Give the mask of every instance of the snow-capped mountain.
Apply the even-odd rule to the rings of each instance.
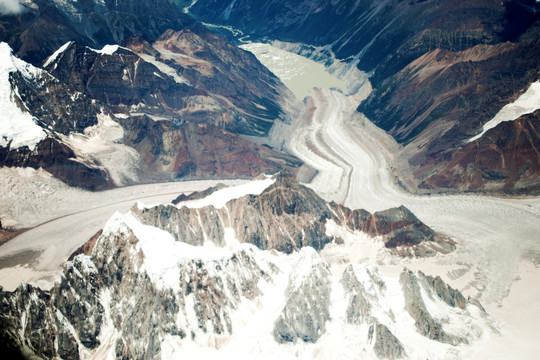
[[[297,184],[287,175],[274,178],[262,178],[243,185],[211,191],[209,195],[172,205],[147,207],[139,204],[128,214],[115,214],[107,223],[98,237],[92,239],[66,264],[51,290],[47,291],[23,283],[14,292],[0,291],[2,352],[16,358],[39,357],[73,359],[95,358],[164,359],[190,354],[234,354],[268,358],[293,351],[308,357],[325,358],[338,336],[351,349],[360,349],[364,356],[390,359],[428,356],[435,351],[450,352],[458,345],[470,343],[496,330],[491,319],[478,302],[466,298],[439,278],[404,269],[398,277],[383,273],[374,265],[353,262],[345,267],[335,267],[335,260],[301,240],[301,232],[324,239],[338,246],[348,246],[330,229],[337,226],[353,233],[334,211],[312,191]],[[281,222],[283,236],[268,231],[263,222],[254,230],[264,241],[255,241],[241,232],[244,228],[234,214],[239,203],[254,205],[242,217]],[[379,237],[368,237],[384,256],[394,256]],[[163,218],[164,209],[169,209],[170,219],[185,218],[164,226]],[[295,237],[287,218],[300,220]],[[268,249],[285,249],[296,239],[295,251],[283,252]],[[284,203],[283,191],[294,194],[292,202]],[[406,227],[402,221],[393,221],[394,228]],[[323,207],[328,219],[318,218]],[[366,241],[361,235],[354,241]]]

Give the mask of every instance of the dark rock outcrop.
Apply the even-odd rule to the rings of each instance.
[[[227,257],[216,259],[197,258],[178,260],[179,278],[173,280],[174,286],[156,280],[148,271],[151,266],[139,246],[139,240],[128,227],[121,223],[108,228],[98,239],[91,256],[79,255],[66,263],[60,278],[50,291],[43,291],[23,283],[13,292],[0,291],[0,336],[4,353],[19,358],[28,358],[32,357],[78,359],[81,352],[99,348],[120,357],[144,359],[160,357],[162,351],[161,344],[165,335],[177,339],[220,336],[232,333],[231,313],[245,299],[253,299],[260,295],[256,284],[263,278],[269,280],[276,268],[256,260],[252,250],[240,250]]]
[[[462,343],[467,344],[469,343],[466,336],[447,333],[444,329],[444,320],[434,318],[427,309],[423,292],[432,300],[438,300],[453,308],[465,309],[468,303],[461,293],[445,284],[439,276],[435,278],[425,275],[421,272],[413,273],[412,271],[405,269],[400,276],[400,281],[405,298],[405,307],[411,316],[415,321],[416,327],[419,332],[430,339],[454,345]]]
[[[157,39],[160,35],[168,29],[179,29],[193,23],[193,19],[183,13],[167,0],[129,0],[121,1],[109,0],[98,2],[83,0],[67,3],[44,0],[32,0],[33,6],[19,16],[0,16],[0,38],[12,45],[18,56],[36,65],[41,63],[57,49],[68,41],[73,40],[85,45],[100,48],[107,44],[119,44],[131,36],[140,36],[150,41]]]
[[[264,173],[274,173],[283,168],[289,169],[293,172],[302,164],[297,158],[271,149],[265,146],[256,144],[244,138],[211,125],[181,122],[155,121],[146,116],[128,118],[119,120],[126,130],[125,137],[125,143],[139,152],[147,168],[149,178],[188,179],[196,179],[212,177],[229,178],[254,177]]]
[[[434,174],[425,178],[418,186],[428,189],[457,187],[461,189],[472,190],[488,189],[494,187],[511,194],[536,193],[540,190],[540,130],[540,110],[536,112],[525,115],[514,121],[504,122],[487,132],[479,139],[469,143],[465,143],[452,154],[451,160],[446,163]],[[426,165],[422,166],[417,172],[422,173],[437,165],[430,160]]]
[[[77,157],[71,148],[61,142],[52,138],[46,138],[39,143],[33,152],[27,146],[16,149],[11,149],[0,146],[0,166],[17,167],[31,167],[35,169],[42,168],[46,170],[56,177],[68,184],[77,186],[91,190],[103,190],[114,186],[114,185],[107,172],[101,168],[90,162],[77,161]]]
[[[364,232],[374,236],[382,236],[385,247],[403,256],[434,256],[437,252],[448,253],[455,249],[455,242],[449,238],[437,233],[418,219],[410,210],[403,206],[378,212],[372,214],[362,209],[355,210],[351,210],[341,205],[332,202],[330,205],[336,215],[336,219],[338,223],[342,223],[352,230],[356,230]]]

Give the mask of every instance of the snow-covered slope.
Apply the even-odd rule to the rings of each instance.
[[[164,214],[162,204],[152,208],[139,206],[124,214],[116,213],[108,221],[100,235],[93,238],[66,263],[51,290],[44,291],[23,283],[13,293],[0,289],[0,334],[5,340],[2,350],[12,356],[23,354],[51,357],[92,359],[116,357],[169,359],[187,356],[237,356],[253,358],[407,358],[450,358],[477,341],[495,332],[496,326],[478,303],[445,284],[440,278],[405,269],[400,256],[385,249],[381,240],[349,228],[345,219],[336,215],[320,229],[309,224],[326,220],[314,217],[324,202],[308,189],[300,186],[294,187],[290,179],[281,175],[258,195],[249,194],[265,179],[235,188],[237,196],[241,187],[248,195],[228,201],[221,210],[209,206],[205,208],[170,207],[184,212],[185,219],[168,231],[164,229],[162,218],[144,214]],[[289,231],[285,218],[299,216],[297,223],[305,232],[326,231],[332,236],[328,248],[318,252],[307,243],[299,242],[294,250],[287,253],[265,249],[264,242],[249,244],[240,226],[234,226],[235,206],[254,203],[261,216],[283,222],[283,232]],[[366,259],[340,257],[340,252],[353,254],[357,243],[366,241],[379,250]],[[270,244],[280,244],[276,232],[268,232],[261,222],[255,231]],[[196,244],[181,236],[180,228],[190,228],[186,232],[197,233],[196,226],[200,229]],[[283,193],[286,189],[295,196],[294,211],[285,203]],[[211,234],[204,230],[215,225],[215,216],[224,228]],[[372,264],[378,257],[395,265],[378,267]],[[224,195],[233,188],[219,190],[210,195]],[[243,217],[253,217],[255,213],[248,209]]]
[[[21,108],[21,100],[16,88],[13,87],[10,81],[10,74],[14,72],[19,72],[24,77],[30,80],[35,79],[40,75],[42,70],[38,69],[14,56],[12,50],[7,43],[0,42],[0,102],[2,109],[0,125],[0,146],[7,147],[14,149],[25,146],[33,150],[39,142],[45,138],[46,134],[43,128],[37,124],[31,114]]]

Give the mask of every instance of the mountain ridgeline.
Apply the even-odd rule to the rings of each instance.
[[[311,190],[299,184],[288,175],[281,174],[276,177],[254,180],[251,184],[266,184],[261,193],[234,197],[221,206],[207,199],[218,199],[234,189],[220,187],[180,201],[176,205],[136,206],[127,214],[115,214],[101,231],[70,258],[52,288],[47,291],[22,283],[13,293],[0,289],[0,333],[2,352],[16,358],[38,357],[72,359],[105,357],[137,359],[165,359],[189,352],[192,346],[203,346],[207,351],[224,350],[238,335],[244,346],[231,351],[255,351],[259,345],[248,343],[253,336],[243,337],[247,319],[263,314],[254,326],[269,337],[267,345],[274,349],[306,343],[330,345],[334,335],[328,327],[351,330],[355,335],[348,346],[360,346],[369,355],[381,359],[396,359],[409,356],[418,341],[428,342],[432,347],[444,349],[449,345],[469,344],[486,332],[495,331],[489,316],[477,301],[466,298],[439,278],[404,269],[398,281],[390,283],[376,266],[367,264],[350,264],[340,271],[335,260],[323,251],[326,246],[343,246],[344,239],[330,233],[330,226],[351,234],[368,233],[368,238],[356,237],[354,241],[367,241],[377,245],[385,257],[416,256],[431,256],[452,251],[456,243],[428,228],[403,207],[372,214],[362,210],[352,210],[324,201]],[[336,302],[347,307],[343,316],[335,315]],[[209,201],[208,205],[193,207],[197,201]]]
[[[292,93],[251,54],[229,44],[227,40],[209,31],[165,0],[145,1],[71,1],[26,1],[20,14],[0,15],[2,50],[2,72],[5,100],[17,115],[30,119],[26,123],[42,136],[32,144],[19,141],[23,133],[17,119],[2,132],[0,166],[43,168],[66,183],[92,190],[97,190],[137,183],[214,177],[230,178],[256,176],[262,173],[274,173],[285,167],[294,172],[302,163],[294,157],[255,143],[240,135],[261,136],[267,135],[276,118],[286,122],[291,120],[287,109]]]

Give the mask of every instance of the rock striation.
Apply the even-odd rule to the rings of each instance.
[[[329,1],[325,0],[307,1],[271,0],[262,6],[255,0],[236,1],[232,4],[213,0],[199,0],[188,10],[203,21],[233,26],[252,36],[310,45],[314,49],[306,51],[314,58],[332,59],[332,54],[348,63],[352,62],[369,75],[374,90],[357,108],[372,121],[391,135],[405,147],[400,159],[412,167],[412,174],[405,179],[412,191],[479,191],[536,194],[538,173],[533,166],[524,171],[523,162],[537,163],[539,158],[534,145],[539,135],[533,134],[530,141],[519,146],[520,170],[494,159],[513,157],[514,139],[500,137],[498,144],[485,140],[473,149],[465,143],[474,135],[506,105],[512,102],[538,78],[540,12],[538,3],[532,0],[484,1],[360,1],[353,4],[345,0]]]

